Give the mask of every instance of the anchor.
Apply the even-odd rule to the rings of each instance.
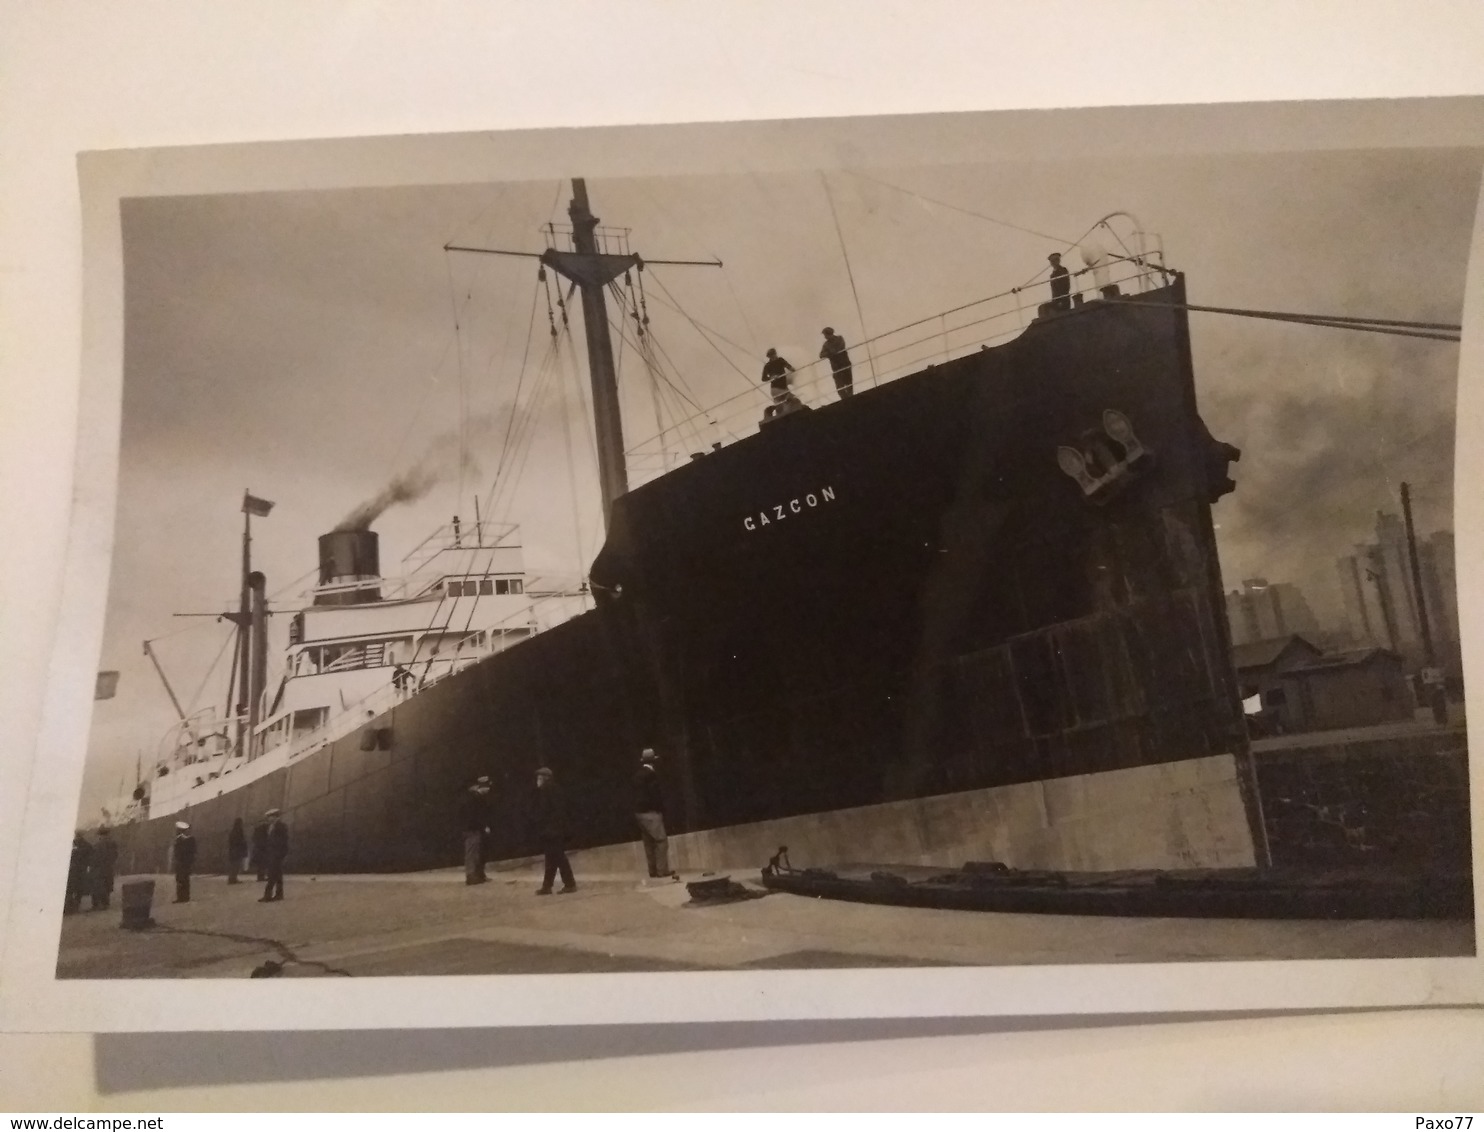
[[[1101,429],[1088,429],[1081,435],[1077,447],[1062,445],[1057,448],[1057,459],[1062,471],[1078,483],[1086,502],[1100,506],[1109,502],[1152,466],[1155,454],[1139,440],[1128,417],[1114,408],[1102,413]]]

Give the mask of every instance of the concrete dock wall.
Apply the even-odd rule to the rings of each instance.
[[[1238,867],[1254,865],[1254,847],[1232,755],[1217,756],[848,809],[826,814],[791,817],[671,837],[671,866],[684,872],[758,869],[784,844],[795,867],[836,864],[847,861],[958,866],[969,860],[996,860],[1025,869],[1105,870],[1147,868]],[[644,873],[643,851],[637,842],[571,854],[580,871]]]

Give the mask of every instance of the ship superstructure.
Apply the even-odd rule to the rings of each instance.
[[[245,713],[234,719],[209,709],[184,718],[170,730],[148,778],[118,810],[125,820],[173,815],[298,763],[441,680],[591,607],[591,598],[581,585],[564,588],[539,581],[531,589],[515,524],[453,523],[441,527],[406,555],[398,575],[381,574],[378,534],[365,528],[332,531],[319,539],[319,582],[294,603],[281,604],[272,614],[289,618],[288,641],[275,682],[256,693],[256,723],[248,730]],[[250,576],[250,590],[262,590],[261,574]]]

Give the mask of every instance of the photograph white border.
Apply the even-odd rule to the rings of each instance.
[[[466,182],[577,173],[595,177],[696,170],[688,138],[726,139],[726,156],[713,171],[879,164],[890,162],[1022,161],[1092,155],[1484,145],[1480,99],[1452,101],[1180,107],[825,121],[235,145],[123,152],[86,158],[83,369],[72,533],[42,732],[30,781],[0,977],[0,1018],[6,1028],[62,1030],[358,1028],[749,1019],[1057,1014],[1318,1008],[1479,1002],[1484,985],[1479,960],[1328,961],[909,971],[851,971],[378,980],[371,996],[337,980],[266,984],[158,981],[58,982],[53,977],[63,862],[52,851],[58,831],[70,830],[81,769],[107,578],[116,473],[122,333],[117,198],[156,192],[220,192],[393,183],[387,168],[404,169],[402,183]],[[1457,484],[1484,482],[1482,446],[1464,441],[1484,424],[1481,249],[1484,233],[1476,224],[1469,272],[1460,373]],[[1459,585],[1467,672],[1477,674],[1484,619],[1477,576],[1467,573]],[[1480,501],[1460,492],[1456,521],[1459,561],[1481,561]],[[1476,877],[1480,858],[1479,799],[1474,791]],[[666,980],[675,993],[656,994],[655,979]],[[1472,755],[1471,778],[1478,782],[1479,757]]]

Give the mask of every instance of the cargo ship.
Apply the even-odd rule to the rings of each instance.
[[[458,863],[458,799],[478,775],[493,780],[490,858],[519,858],[537,851],[525,818],[536,767],[552,767],[567,796],[574,850],[635,841],[630,789],[639,751],[657,748],[667,781],[671,832],[746,854],[784,828],[831,828],[863,852],[895,831],[922,844],[945,801],[1061,782],[1087,795],[1148,770],[1219,767],[1247,841],[1220,860],[1185,854],[1184,864],[1252,863],[1256,802],[1243,775],[1247,738],[1230,656],[1210,506],[1234,486],[1228,474],[1236,450],[1211,438],[1197,411],[1183,276],[1145,245],[1083,255],[1088,267],[1040,304],[1017,288],[873,340],[869,378],[857,347],[852,396],[842,396],[823,362],[799,369],[787,397],[759,416],[766,388],[706,414],[731,420],[723,440],[684,450],[670,437],[645,483],[628,483],[643,446],[625,449],[604,289],[645,261],[602,245],[583,182],[574,180],[570,230],[539,257],[582,296],[607,539],[580,584],[555,588],[525,574],[518,529],[482,521],[444,526],[388,573],[370,523],[349,522],[320,538],[318,584],[296,608],[269,609],[244,526],[239,709],[222,718],[187,716],[114,814],[123,872],[163,869],[176,820],[193,824],[203,870],[223,869],[228,827],[279,807],[293,830],[289,872],[400,871]],[[281,677],[267,682],[268,614],[292,619]],[[1107,819],[1155,827],[1169,823],[1154,796]],[[270,505],[247,495],[244,523]]]

